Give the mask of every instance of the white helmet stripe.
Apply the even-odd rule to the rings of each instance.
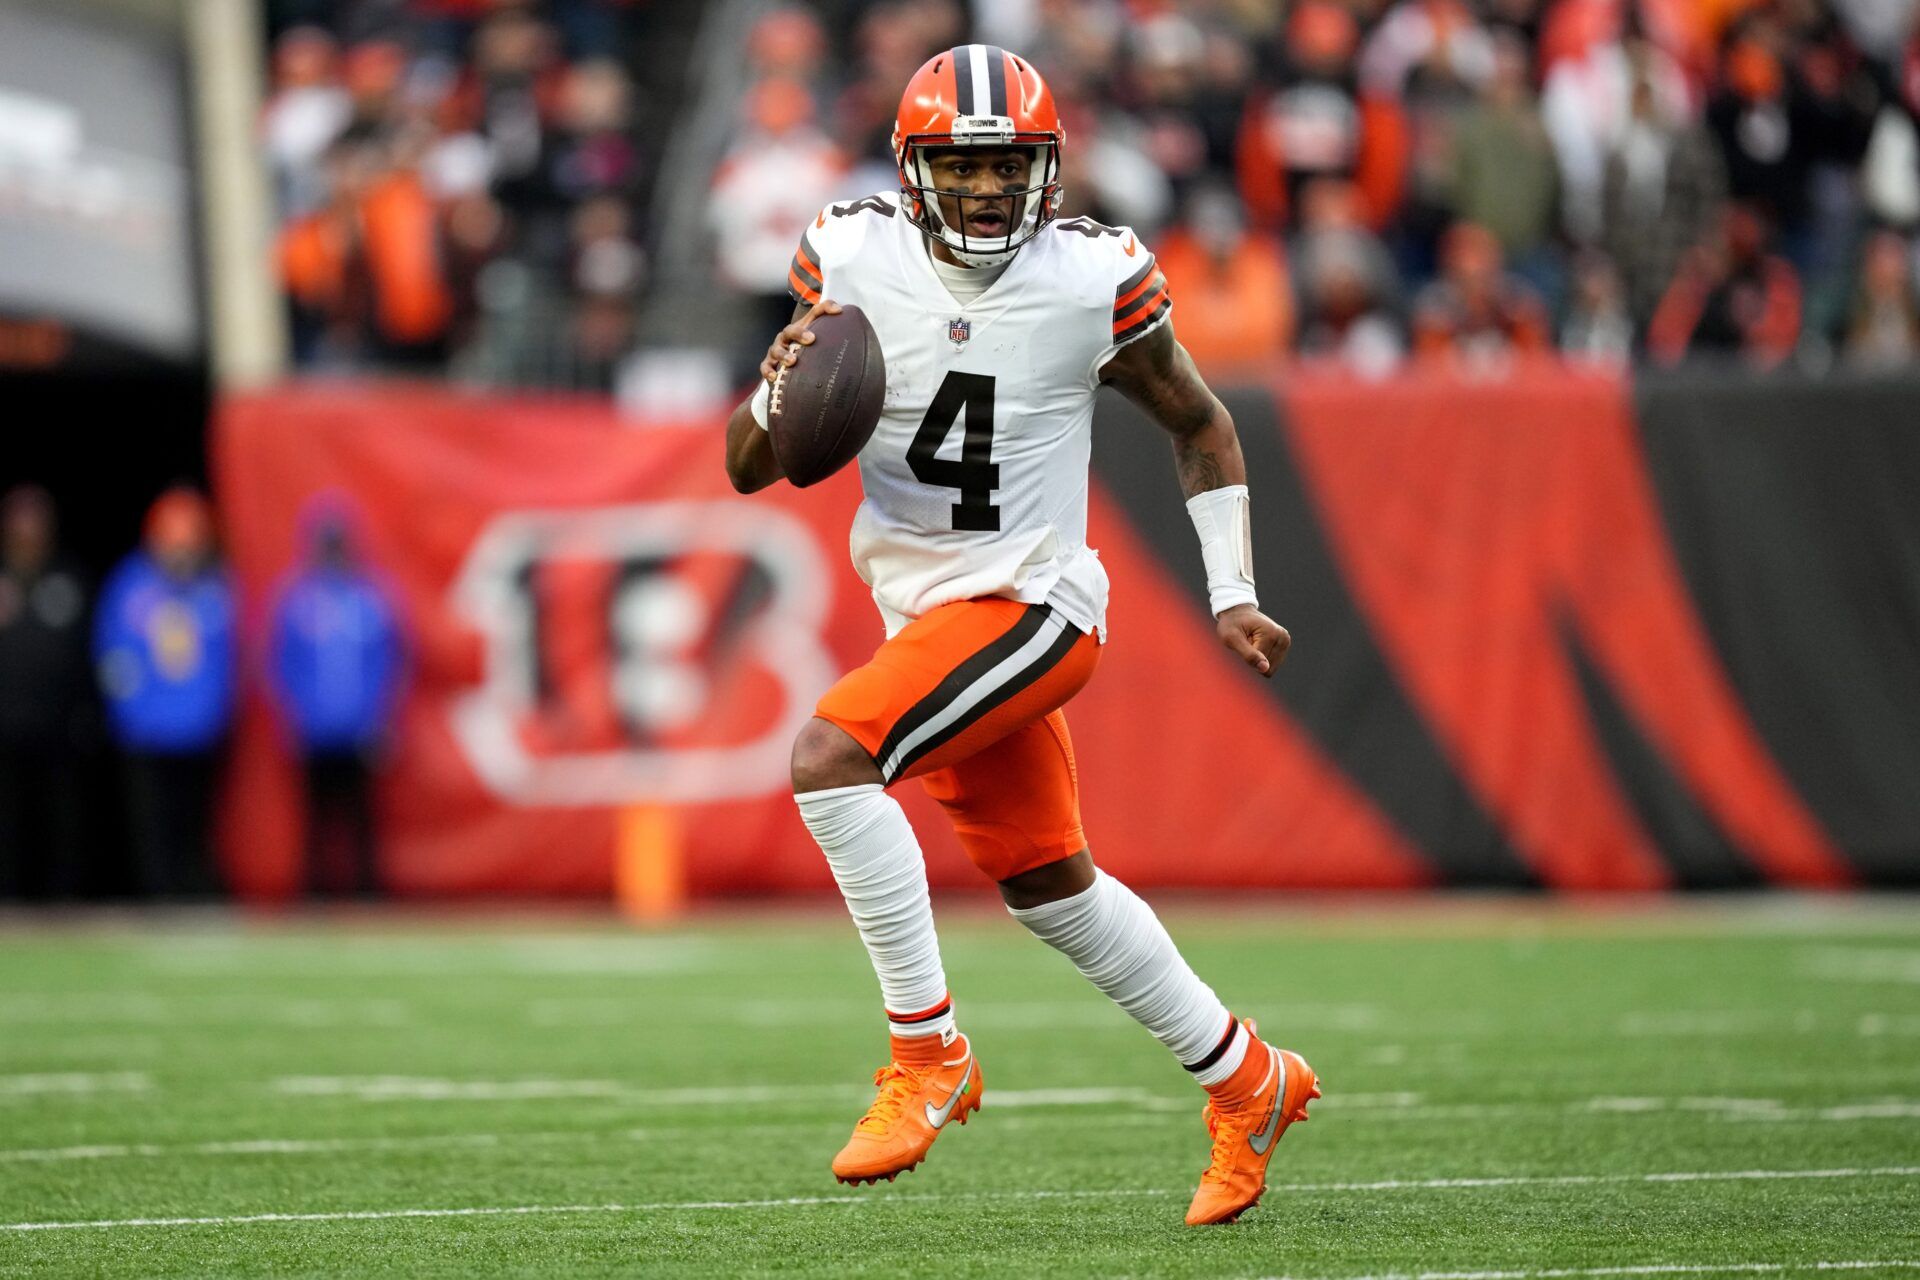
[[[987,47],[979,43],[966,46],[969,57],[973,103],[975,114],[987,114],[991,112],[992,95]]]

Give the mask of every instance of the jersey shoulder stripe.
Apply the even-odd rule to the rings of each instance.
[[[798,249],[791,262],[788,282],[790,295],[798,302],[811,306],[819,302],[825,288],[818,249],[813,245],[810,232],[803,232]]]
[[[1112,337],[1117,346],[1143,335],[1153,327],[1171,309],[1171,297],[1165,278],[1158,268],[1156,259],[1150,256],[1139,270],[1116,287],[1112,318]]]

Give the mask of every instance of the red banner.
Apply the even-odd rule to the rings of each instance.
[[[409,637],[407,692],[379,786],[382,878],[399,895],[605,895],[611,891],[617,815],[636,806],[670,806],[684,838],[689,887],[696,895],[829,888],[831,879],[795,814],[787,786],[788,743],[819,694],[843,671],[866,660],[883,635],[870,599],[845,559],[846,531],[859,494],[851,472],[801,493],[784,486],[742,499],[726,483],[718,426],[633,428],[597,401],[476,399],[441,389],[307,387],[227,403],[214,433],[217,488],[255,666],[275,583],[295,563],[302,508],[318,499],[353,511],[368,561],[396,595]],[[1101,861],[1143,883],[1404,885],[1427,878],[1421,863],[1287,721],[1251,704],[1231,739],[1218,733],[1223,713],[1247,696],[1246,676],[1216,650],[1209,622],[1109,510],[1101,510],[1096,537],[1117,579],[1110,650],[1092,687],[1068,709],[1083,764],[1087,818]],[[291,756],[256,680],[248,682],[223,825],[224,856],[237,889],[254,898],[289,895],[301,884],[300,798]],[[898,789],[924,839],[936,886],[980,885],[937,810],[911,782]]]
[[[1495,383],[1293,381],[1284,392],[1231,395],[1256,499],[1255,552],[1272,612],[1296,631],[1296,657],[1269,684],[1221,648],[1206,612],[1199,556],[1157,431],[1112,399],[1098,418],[1090,534],[1113,580],[1109,642],[1092,685],[1069,705],[1089,840],[1100,863],[1141,886],[1377,888],[1456,882],[1608,890],[1750,883],[1845,884],[1855,877],[1826,816],[1851,813],[1820,757],[1798,753],[1765,654],[1719,642],[1765,612],[1763,591],[1723,597],[1716,583],[1760,571],[1747,553],[1775,545],[1746,533],[1692,541],[1684,569],[1669,541],[1676,492],[1745,512],[1719,468],[1686,462],[1679,491],[1648,472],[1628,386],[1611,379],[1540,370]],[[317,500],[355,511],[369,562],[393,588],[410,636],[408,688],[378,788],[383,880],[397,894],[606,896],[614,886],[616,850],[680,845],[694,895],[827,889],[831,881],[787,794],[788,744],[823,689],[871,654],[883,631],[845,552],[857,477],[739,497],[725,481],[720,424],[635,427],[595,400],[475,398],[442,388],[313,386],[232,401],[214,434],[218,488],[255,663],[275,582],[295,563],[302,510]],[[254,687],[239,725],[223,844],[235,884],[255,898],[290,894],[301,883],[300,789],[269,705]],[[935,885],[984,887],[916,782],[897,789],[924,840]],[[1821,625],[1866,638],[1879,623],[1830,610]],[[1796,572],[1781,552],[1764,571]]]

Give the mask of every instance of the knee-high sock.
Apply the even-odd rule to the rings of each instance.
[[[1032,908],[1010,909],[1012,915],[1042,940],[1066,955],[1084,976],[1159,1039],[1203,1086],[1224,1082],[1242,1061],[1249,1038],[1211,989],[1194,974],[1149,906],[1121,883],[1096,869],[1094,885],[1079,894]]]
[[[934,925],[922,851],[903,811],[878,783],[801,793],[796,798],[801,815],[826,857],[879,978],[892,1034],[900,1038],[951,1032],[954,1022]]]

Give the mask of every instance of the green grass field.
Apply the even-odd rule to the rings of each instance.
[[[897,1184],[853,1191],[833,1183],[826,1165],[860,1110],[884,1044],[875,985],[849,924],[827,911],[741,914],[648,934],[597,920],[444,921],[384,916],[254,923],[200,916],[148,923],[0,921],[0,1275],[69,1276],[642,1274],[1363,1276],[1920,1275],[1920,901],[1764,899],[1601,910],[1477,900],[1325,909],[1175,906],[1166,913],[1176,938],[1231,1004],[1315,1063],[1328,1095],[1279,1147],[1265,1203],[1236,1226],[1192,1231],[1180,1219],[1207,1152],[1198,1091],[1152,1041],[1003,915],[969,907],[944,916],[949,977],[986,1072],[985,1110]]]

